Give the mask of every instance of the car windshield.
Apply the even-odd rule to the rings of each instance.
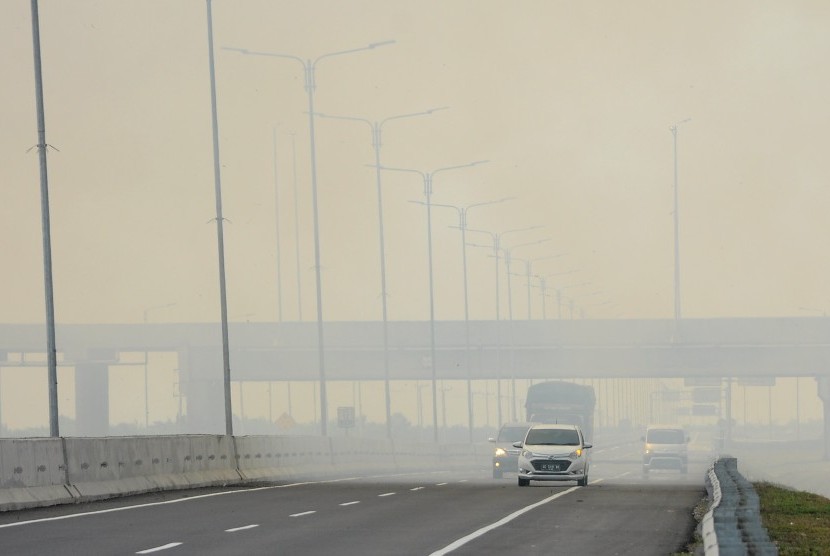
[[[649,431],[647,437],[647,443],[668,444],[680,444],[685,442],[684,433],[682,430],[672,429],[655,429]]]
[[[524,444],[533,445],[559,445],[578,446],[580,442],[578,431],[571,429],[531,429],[528,433]]]
[[[499,442],[511,442],[522,441],[527,431],[528,427],[524,426],[519,427],[503,427],[499,433],[497,440]]]

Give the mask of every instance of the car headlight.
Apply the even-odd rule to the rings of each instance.
[[[506,451],[502,448],[496,448],[495,453],[494,455],[497,457],[506,455]]]
[[[528,458],[526,457],[530,457],[532,454],[532,453],[526,450],[523,450],[521,453],[522,456]]]
[[[579,448],[569,454],[569,457],[573,458],[577,458],[581,456],[583,452],[583,448]]]

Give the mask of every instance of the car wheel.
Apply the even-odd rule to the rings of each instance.
[[[503,472],[500,470],[495,470],[494,468],[493,473],[493,478],[496,479],[502,479],[503,477]]]
[[[588,483],[588,478],[586,475],[584,478],[577,481],[579,487],[587,487]]]
[[[530,481],[529,479],[524,479],[520,477],[519,479],[518,477],[518,486],[523,487],[525,487],[529,485]]]

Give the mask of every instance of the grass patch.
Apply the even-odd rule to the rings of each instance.
[[[766,528],[770,538],[777,546],[781,555],[817,555],[830,554],[830,499],[816,494],[788,489],[768,483],[761,482],[752,484],[760,499],[762,525]]]

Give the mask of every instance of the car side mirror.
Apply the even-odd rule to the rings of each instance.
[[[495,442],[496,442],[495,438],[491,437],[489,439],[488,437],[488,442],[494,443]]]
[[[589,443],[583,445],[583,448],[586,449],[592,448],[593,445]]]
[[[518,448],[522,448],[523,446],[523,442],[519,441],[512,443],[512,445],[513,447]]]

